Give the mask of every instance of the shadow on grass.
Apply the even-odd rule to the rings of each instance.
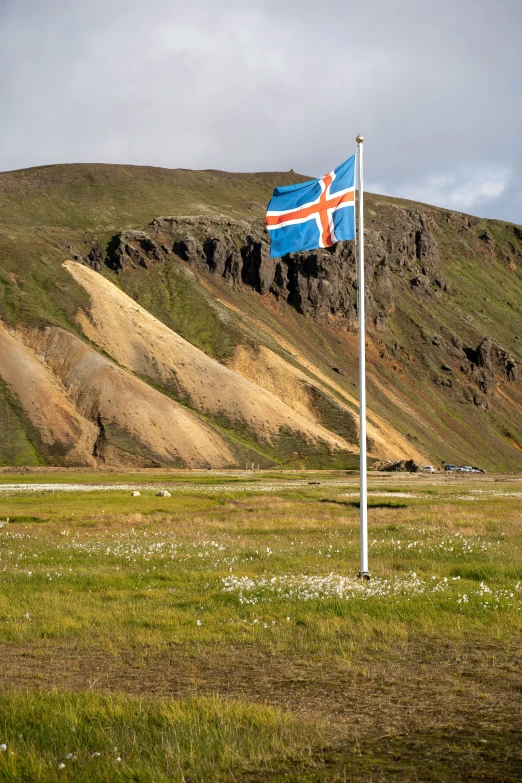
[[[370,501],[368,504],[368,508],[407,508],[409,504],[401,502],[387,501],[374,502]],[[322,499],[318,502],[325,503],[329,503],[349,507],[360,508],[360,501],[345,501],[326,499]]]
[[[27,516],[23,515],[21,516],[14,516],[9,517],[9,524],[13,524],[20,523],[24,524],[29,523],[45,523],[49,521],[48,518],[33,516]]]
[[[283,763],[278,771],[257,771],[242,777],[243,783],[337,783],[344,780],[353,783],[366,783],[370,781],[388,781],[392,783],[452,783],[456,781],[470,780],[479,783],[519,783],[522,766],[521,735],[518,729],[490,732],[442,728],[360,741],[357,746],[326,749],[315,754],[311,763],[297,760],[291,768]]]

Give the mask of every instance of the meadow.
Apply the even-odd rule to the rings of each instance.
[[[522,781],[522,679],[520,674],[522,627],[522,480],[520,476],[370,475],[369,502],[370,583],[358,581],[358,476],[340,471],[243,473],[183,472],[124,474],[39,471],[0,474],[0,780],[5,781],[320,781]],[[169,489],[172,497],[156,497],[159,487]]]

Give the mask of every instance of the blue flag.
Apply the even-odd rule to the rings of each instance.
[[[351,240],[355,238],[355,217],[354,200],[355,154],[331,172],[320,179],[275,189],[267,210],[266,223],[271,239],[270,256],[278,258],[288,253],[329,247],[341,240]]]

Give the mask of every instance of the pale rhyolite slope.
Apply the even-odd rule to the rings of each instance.
[[[195,409],[218,416],[225,414],[230,421],[245,425],[254,433],[271,441],[283,428],[297,432],[312,443],[325,442],[331,449],[355,451],[355,447],[298,410],[294,410],[273,394],[211,358],[163,324],[103,276],[87,267],[72,261],[66,261],[64,266],[85,289],[91,298],[90,313],[79,312],[77,318],[85,335],[123,366],[140,375],[167,386],[175,387],[186,395]]]
[[[292,399],[296,383],[314,387],[324,393],[338,406],[350,415],[359,408],[359,400],[324,373],[319,366],[310,361],[295,345],[284,336],[283,330],[276,331],[261,320],[232,304],[214,291],[217,301],[223,306],[228,308],[240,318],[278,344],[291,357],[298,367],[261,345],[257,352],[246,346],[238,346],[229,365],[248,378],[281,396],[292,407],[310,406],[310,398],[301,391]],[[367,412],[367,436],[375,444],[370,454],[380,459],[399,460],[412,458],[420,462],[426,461],[426,454],[420,451],[387,420],[370,408]],[[358,429],[358,415],[355,423]]]
[[[10,333],[0,324],[0,376],[18,400],[29,420],[38,433],[43,445],[65,465],[83,465],[94,466],[93,450],[99,431],[93,423],[79,414],[59,380],[14,334]]]
[[[60,378],[81,415],[96,422],[100,417],[106,427],[114,425],[128,434],[152,456],[167,464],[179,462],[189,467],[226,467],[234,464],[234,459],[223,439],[190,411],[116,365],[71,333],[57,327],[52,327],[32,334],[32,343],[49,368]]]
[[[272,337],[278,340],[300,365],[308,371],[311,375],[294,366],[265,346],[261,346],[256,350],[248,346],[238,346],[230,363],[231,367],[246,377],[271,391],[282,399],[291,407],[313,417],[313,401],[307,390],[312,387],[319,390],[329,398],[333,404],[345,412],[346,416],[354,417],[353,408],[358,409],[358,400],[348,394],[344,389],[322,373],[319,369],[300,354],[289,344],[284,344],[280,336],[271,333]],[[426,458],[414,447],[391,425],[370,410],[367,415],[367,432],[373,443],[372,455],[382,459],[408,459],[413,458],[421,461]],[[257,322],[255,326],[266,331],[266,326]],[[359,426],[357,413],[354,422],[358,432]],[[342,399],[352,404],[352,408]]]

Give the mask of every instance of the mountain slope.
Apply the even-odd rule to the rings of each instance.
[[[84,421],[91,422],[90,430],[95,429],[95,440],[89,443],[83,457],[94,464],[101,461],[105,464],[166,464],[193,467],[228,467],[236,462],[224,441],[193,413],[116,365],[70,332],[56,327],[48,327],[43,330],[26,330],[20,335],[26,346],[31,348],[35,356],[62,386],[77,415]],[[32,401],[47,411],[47,402],[44,396]],[[78,454],[74,464],[84,463]]]
[[[3,380],[17,398],[38,437],[40,450],[46,453],[49,459],[54,459],[65,465],[83,464],[94,466],[92,455],[94,446],[98,433],[96,426],[79,414],[53,375],[20,340],[9,334],[0,325],[0,352],[1,362],[0,369]]]
[[[184,401],[194,409],[215,417],[219,416],[226,419],[230,427],[246,427],[258,438],[271,446],[281,431],[296,431],[311,444],[323,443],[334,450],[356,451],[355,444],[333,434],[318,422],[311,399],[307,405],[295,406],[295,395],[305,397],[307,393],[307,381],[311,388],[311,381],[274,353],[271,358],[272,366],[277,360],[279,373],[294,379],[294,394],[288,396],[282,387],[273,383],[272,367],[256,382],[245,366],[235,371],[212,359],[165,326],[99,274],[82,265],[68,261],[64,265],[89,293],[91,302],[88,316],[80,310],[77,318],[85,335],[124,366],[140,376],[147,378]],[[385,456],[386,443],[370,422],[371,433],[381,442],[380,456]],[[343,415],[352,424],[352,436],[357,435],[353,412],[345,408]]]
[[[261,218],[273,185],[304,179],[292,173],[243,175],[87,164],[49,167],[0,174],[0,318],[5,326],[3,346],[13,339],[27,362],[28,351],[60,398],[59,413],[46,413],[51,421],[68,411],[90,436],[82,464],[244,464],[245,460],[269,464],[356,465],[358,432],[357,385],[356,285],[352,243],[343,243],[331,249],[270,260]],[[367,262],[369,451],[374,458],[476,464],[501,470],[522,468],[522,385],[520,381],[522,293],[522,229],[510,224],[479,219],[413,203],[367,195]],[[0,417],[10,434],[0,444],[0,464],[71,460],[52,453],[25,392],[15,384],[2,350],[0,359]],[[81,372],[73,357],[84,353],[102,359],[104,384],[96,384],[95,373],[78,376],[96,405],[83,405],[43,341],[51,325],[73,374]],[[200,429],[208,459],[191,452],[187,441],[181,450],[172,439],[160,449],[153,433],[159,416],[159,431],[187,431],[180,410]],[[127,410],[154,391],[158,412],[168,407],[170,414],[151,414],[146,425],[131,421]],[[110,443],[100,439],[100,417]],[[125,392],[104,394],[112,386]]]

